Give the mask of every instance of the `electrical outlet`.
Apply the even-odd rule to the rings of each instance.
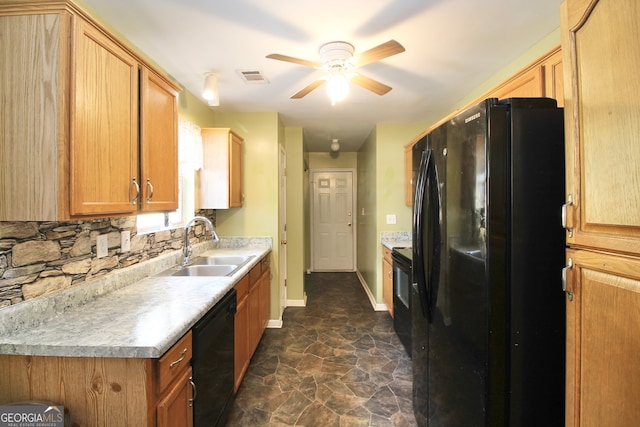
[[[122,231],[121,234],[121,251],[122,253],[130,251],[130,231]]]
[[[386,224],[396,224],[396,215],[394,214],[387,214],[386,217]]]
[[[102,235],[97,236],[96,243],[96,254],[97,258],[102,258],[107,256],[108,254],[108,234],[104,234]]]

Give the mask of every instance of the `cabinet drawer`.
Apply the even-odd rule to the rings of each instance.
[[[235,287],[237,294],[237,299],[238,303],[248,295],[249,289],[249,275],[245,275],[235,286]]]
[[[158,368],[159,381],[158,382],[160,391],[163,391],[190,363],[192,356],[192,332],[189,331],[170,349],[159,359]]]

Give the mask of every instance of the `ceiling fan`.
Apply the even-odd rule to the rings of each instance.
[[[298,99],[302,98],[327,81],[327,93],[333,104],[345,98],[348,93],[348,82],[352,82],[379,95],[384,95],[392,89],[390,86],[356,72],[356,68],[375,62],[405,51],[404,47],[395,40],[391,40],[354,56],[355,49],[352,44],[342,41],[335,41],[323,44],[319,49],[320,61],[312,61],[279,54],[269,54],[266,58],[294,63],[328,71],[327,75],[314,81],[293,95],[291,99]]]

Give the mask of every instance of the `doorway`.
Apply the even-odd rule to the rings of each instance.
[[[351,169],[324,169],[311,171],[311,271],[355,271],[355,261],[354,186],[355,171]]]

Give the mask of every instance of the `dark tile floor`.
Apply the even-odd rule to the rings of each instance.
[[[227,426],[305,426],[309,427],[416,426],[412,408],[412,374],[411,361],[394,331],[392,320],[388,313],[374,311],[355,273],[313,273],[306,276],[307,307],[289,307],[284,311],[282,329],[267,329],[249,367],[228,418]]]

